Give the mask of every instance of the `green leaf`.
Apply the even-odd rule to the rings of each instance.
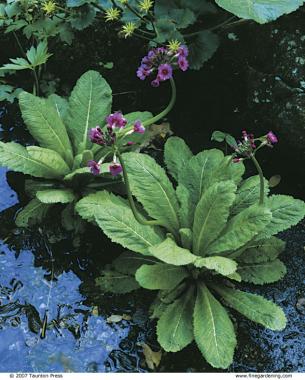
[[[31,175],[35,177],[40,177],[49,179],[56,178],[60,178],[61,176],[59,173],[46,163],[38,161],[31,157],[26,148],[23,147],[23,146],[13,142],[7,143],[0,142],[0,166],[9,168],[9,169]]]
[[[287,271],[285,266],[280,260],[276,259],[277,260],[266,262],[258,263],[238,264],[238,271],[243,281],[248,282],[259,285],[267,284],[275,282],[283,278]]]
[[[284,329],[286,325],[286,318],[282,309],[272,302],[258,295],[252,294],[227,287],[213,285],[213,287],[222,297],[228,305],[239,312],[244,315],[249,319],[266,327],[272,330],[280,331]]]
[[[88,71],[79,78],[70,96],[68,113],[66,119],[66,124],[74,146],[75,152],[80,153],[85,149],[89,149],[92,145],[88,137],[88,134],[91,128],[94,128],[101,123],[104,123],[105,118],[111,112],[112,96],[112,91],[105,79],[96,71]]]
[[[178,285],[184,278],[188,277],[188,273],[185,268],[166,264],[160,264],[148,265],[144,265],[139,268],[136,273],[135,277],[141,287],[152,290],[165,289],[171,289]]]
[[[179,221],[176,210],[178,210],[178,203],[174,189],[165,172],[149,155],[130,152],[123,155],[129,178],[131,190],[147,212],[151,217],[163,222],[170,228],[174,230],[179,230]]]
[[[162,348],[167,352],[177,352],[181,350],[193,341],[194,337],[193,335],[192,312],[194,308],[195,298],[193,286],[174,302],[168,306],[162,314],[157,324],[157,331],[158,341]]]
[[[32,198],[35,198],[36,196],[37,191],[43,190],[50,189],[55,187],[55,182],[51,181],[42,181],[30,179],[25,179],[25,193]]]
[[[69,167],[62,157],[55,151],[50,149],[43,148],[36,146],[27,146],[26,149],[30,157],[38,162],[42,162],[41,163],[46,165],[52,169],[53,171],[57,173],[58,177],[62,177],[66,175],[66,174],[70,172],[70,168]]]
[[[186,222],[193,219],[195,208],[205,190],[209,187],[212,176],[213,177],[214,173],[222,162],[224,157],[222,152],[216,149],[212,149],[201,152],[192,157],[182,169],[179,174],[179,178],[178,179],[179,185],[177,189],[177,193],[181,206],[181,211],[184,210],[182,214]],[[183,227],[190,227],[192,226],[184,224]]]
[[[235,201],[233,205],[231,210],[231,214],[237,214],[255,203],[259,202],[260,192],[260,179],[258,175],[250,177],[244,181],[242,183],[237,192]],[[268,182],[267,180],[264,181],[265,187],[264,187],[266,196],[269,191]]]
[[[195,340],[203,356],[213,367],[226,369],[232,363],[234,352],[236,345],[236,338],[233,325],[226,310],[210,292],[206,286],[202,282],[197,289],[197,297],[194,312],[194,334]]]
[[[63,203],[64,204],[73,202],[75,200],[75,196],[72,190],[68,189],[52,189],[48,190],[41,190],[36,193],[36,196],[40,202],[47,204],[59,203]]]
[[[69,165],[72,165],[73,159],[72,149],[70,141],[64,125],[55,109],[49,104],[47,100],[39,98],[23,91],[19,96],[19,103],[23,117],[28,129],[31,134],[41,147],[50,149],[55,151],[61,155]]]
[[[304,0],[245,0],[233,0],[235,1],[227,0],[215,0],[218,5],[228,11],[241,18],[246,19],[251,19],[261,24],[267,23],[272,21],[285,14],[288,14],[298,9],[304,2]]]
[[[185,185],[181,184],[179,184],[176,189],[176,193],[180,207],[179,208],[178,214],[179,216],[180,224],[183,228],[187,228],[189,229],[192,227],[194,214],[195,205],[192,201],[191,193]]]
[[[136,221],[128,204],[123,198],[114,195],[105,191],[101,191],[88,196],[79,201],[76,206],[76,210],[80,215],[83,218],[89,221],[95,221],[104,232],[112,241],[120,244],[124,247],[133,251],[148,255],[149,255],[149,248],[162,242],[164,238],[160,230],[151,226],[141,224]]]
[[[269,209],[261,205],[253,205],[251,206],[232,218],[227,224],[226,228],[218,239],[208,246],[206,253],[208,255],[213,255],[227,252],[235,250],[241,247],[251,240],[252,238],[256,236],[267,226],[271,219],[272,215]]]
[[[56,94],[51,94],[48,98],[48,102],[56,109],[57,113],[62,120],[64,120],[65,117],[68,109],[68,102],[65,98],[61,97]]]
[[[190,68],[196,70],[201,69],[204,63],[208,61],[214,54],[217,50],[220,44],[220,41],[218,35],[208,30],[204,30],[198,33],[197,33],[195,38],[189,46],[190,54]]]
[[[126,274],[121,273],[114,271],[106,270],[101,272],[101,277],[96,278],[96,285],[100,287],[104,292],[110,292],[118,294],[125,294],[130,292],[139,288],[139,285],[134,278]]]
[[[38,200],[37,199],[33,199],[18,213],[15,222],[18,227],[28,227],[31,225],[40,223],[46,215],[47,211],[49,210],[50,206],[42,203]]]
[[[113,261],[113,265],[116,271],[126,274],[131,275],[135,275],[136,272],[139,267],[145,264],[155,264],[157,261],[153,258],[148,256],[144,257],[138,254],[131,252],[127,251],[127,252],[122,253],[118,258]]]
[[[274,195],[267,198],[265,203],[267,207],[271,210],[272,214],[272,218],[266,229],[260,234],[259,238],[266,238],[276,234],[289,228],[295,225],[303,219],[305,215],[305,204],[303,201],[292,198],[294,197],[283,195]]]
[[[284,251],[286,243],[278,238],[272,236],[270,238],[259,241],[255,241],[247,245],[247,249],[242,252],[241,254],[237,255],[233,253],[230,257],[237,257],[238,262],[247,264],[264,263],[275,260],[279,255],[281,253]]]
[[[148,249],[151,255],[157,258],[161,261],[167,264],[170,264],[178,266],[187,265],[193,263],[198,257],[194,255],[189,251],[190,250],[179,247],[171,238],[167,238],[161,243]]]
[[[195,213],[193,229],[193,252],[198,255],[205,256],[205,251],[209,244],[217,238],[225,226],[230,213],[230,208],[235,199],[236,185],[231,181],[227,181],[223,182],[220,182],[213,185],[203,194],[196,208]]]
[[[197,259],[194,263],[196,267],[200,268],[204,267],[210,269],[210,270],[214,270],[224,276],[228,276],[231,275],[236,272],[237,268],[237,264],[234,260],[224,257],[218,256],[214,256],[212,257],[206,257]]]
[[[179,232],[181,239],[182,246],[190,250],[192,249],[192,241],[193,239],[192,230],[188,228],[183,228],[179,230]]]
[[[164,159],[168,170],[172,177],[176,180],[178,180],[178,175],[181,170],[188,161],[193,155],[191,151],[184,141],[184,140],[178,137],[172,137],[167,140],[165,146],[164,155]]]
[[[33,68],[42,65],[46,63],[48,59],[52,54],[48,54],[47,42],[45,41],[41,41],[43,42],[39,42],[36,49],[33,45],[26,53],[27,58]]]

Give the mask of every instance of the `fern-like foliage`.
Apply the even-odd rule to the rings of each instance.
[[[145,154],[130,152],[123,155],[128,170],[131,190],[138,203],[138,209],[143,210],[151,217],[162,221],[163,228],[140,224],[134,217],[123,198],[103,191],[88,196],[77,202],[76,209],[81,216],[96,223],[110,238],[133,252],[125,252],[114,262],[112,270],[105,270],[97,282],[103,291],[126,293],[140,287],[158,291],[156,298],[151,307],[152,317],[158,319],[157,328],[158,341],[166,351],[175,352],[182,349],[194,340],[206,360],[214,367],[226,368],[232,363],[236,342],[235,330],[230,318],[230,310],[234,309],[257,323],[274,330],[285,329],[286,319],[281,308],[272,302],[254,294],[250,294],[238,289],[242,281],[255,284],[269,284],[279,280],[285,275],[286,269],[278,257],[285,247],[285,243],[273,235],[298,223],[305,215],[305,203],[283,195],[268,196],[268,185],[266,180],[264,205],[259,204],[259,182],[257,176],[243,180],[244,163],[232,163],[231,156],[224,156],[220,150],[212,149],[193,155],[182,139],[171,137],[165,145],[165,161],[169,175],[175,180],[176,187],[154,159]]]
[[[84,193],[88,194],[93,193],[96,186],[101,187],[115,184],[119,181],[109,174],[109,164],[102,165],[101,175],[95,178],[91,174],[86,162],[94,159],[98,160],[103,154],[103,148],[97,149],[92,147],[88,137],[88,131],[98,125],[105,127],[105,118],[111,112],[112,100],[112,94],[111,89],[105,79],[97,71],[88,71],[80,77],[72,91],[70,98],[66,99],[54,94],[47,99],[38,97],[24,91],[18,96],[23,119],[28,130],[39,146],[23,146],[14,142],[0,142],[0,165],[14,171],[23,173],[34,178],[26,178],[26,192],[32,199],[28,205],[17,215],[16,224],[21,227],[27,227],[41,222],[53,204],[66,204],[61,216],[63,226],[69,226],[69,221],[75,218],[74,204]],[[148,112],[135,112],[125,115],[128,121],[149,119],[152,115]],[[28,56],[29,60],[34,52]]]

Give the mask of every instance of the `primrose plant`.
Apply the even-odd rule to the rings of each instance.
[[[128,250],[121,255],[103,272],[96,282],[104,292],[127,293],[141,287],[158,292],[151,306],[152,318],[157,318],[157,340],[166,352],[178,352],[194,340],[206,360],[214,367],[226,368],[232,363],[236,341],[235,329],[230,317],[230,309],[234,309],[251,320],[273,330],[285,329],[286,319],[281,308],[263,297],[240,290],[239,284],[243,282],[260,285],[272,283],[281,279],[286,273],[285,265],[277,258],[284,249],[285,243],[274,235],[298,223],[305,215],[305,202],[283,195],[268,196],[268,181],[264,179],[262,171],[256,157],[257,150],[265,146],[271,146],[278,140],[272,132],[257,139],[243,131],[243,141],[232,143],[235,153],[226,157],[219,149],[205,150],[194,156],[183,140],[177,137],[169,138],[165,146],[165,162],[168,173],[148,155],[135,152],[122,153],[117,149],[116,154],[124,180],[128,199],[103,191],[88,195],[77,203],[76,210],[83,218],[95,222],[113,242],[118,243]],[[245,158],[252,160],[257,168],[259,174],[243,180]]]

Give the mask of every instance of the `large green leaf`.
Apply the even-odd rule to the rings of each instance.
[[[32,198],[35,198],[36,196],[37,191],[51,189],[55,187],[56,186],[56,182],[54,181],[50,181],[42,180],[44,181],[30,179],[26,178],[25,181],[25,193]]]
[[[19,96],[19,103],[24,121],[31,134],[41,147],[53,150],[60,154],[66,161],[71,166],[73,161],[72,147],[66,130],[64,125],[55,108],[45,99],[40,98],[26,92],[22,92]]]
[[[255,264],[256,263],[263,263],[275,260],[281,252],[283,252],[285,248],[285,242],[273,236],[268,239],[254,242],[247,245],[247,249],[240,254],[233,253],[230,257],[232,258],[237,257],[238,262],[243,263]]]
[[[123,155],[129,178],[131,190],[138,200],[142,204],[144,208],[151,217],[161,221],[172,230],[179,230],[179,221],[177,213],[178,207],[178,203],[174,189],[165,172],[149,155],[130,152]]]
[[[304,2],[304,0],[215,0],[217,4],[226,10],[232,13],[241,18],[246,19],[251,19],[261,24],[265,23],[270,22],[285,14],[291,13],[300,7]]]
[[[162,314],[157,324],[157,330],[158,342],[165,351],[170,352],[176,352],[181,350],[194,340],[193,333],[192,314],[194,307],[195,300],[194,293],[194,288],[193,286],[188,290],[182,296],[168,306]]]
[[[305,215],[305,203],[302,201],[294,198],[290,196],[282,195],[274,195],[267,198],[266,202],[266,206],[271,210],[272,214],[272,218],[266,229],[258,236],[261,238],[266,238],[276,234],[289,228],[295,225],[303,219]]]
[[[272,215],[269,209],[261,205],[252,205],[252,206],[244,210],[229,221],[225,230],[218,239],[208,246],[206,253],[209,255],[213,255],[235,250],[243,246],[259,233],[267,226],[271,219]]]
[[[246,208],[259,201],[260,193],[260,179],[258,175],[250,177],[244,181],[242,183],[237,192],[235,201],[233,205],[231,210],[231,214],[237,214]],[[268,185],[268,181],[266,180],[264,181],[265,187],[265,194],[267,195],[269,191]]]
[[[99,124],[104,124],[106,116],[111,113],[112,95],[112,91],[105,79],[96,71],[88,71],[79,78],[70,96],[68,113],[66,119],[66,124],[73,143],[75,152],[79,153],[86,149],[90,148],[92,144],[88,138],[88,134],[91,128],[95,128]]]
[[[62,120],[65,118],[68,108],[68,101],[64,98],[56,94],[51,94],[48,98],[48,102],[56,109],[57,113]]]
[[[168,238],[159,244],[148,249],[151,255],[157,258],[161,261],[165,263],[174,265],[178,266],[192,264],[198,257],[194,255],[187,249],[179,247],[171,238]]]
[[[259,285],[267,284],[275,282],[279,280],[285,276],[287,270],[284,264],[280,260],[276,259],[277,260],[266,262],[258,263],[238,264],[238,273],[241,277],[243,281],[253,283]]]
[[[190,52],[190,67],[195,70],[199,70],[203,65],[207,61],[212,57],[217,50],[220,44],[220,40],[217,34],[211,31],[207,30],[203,30],[198,33],[196,33],[195,37],[189,46]]]
[[[144,265],[139,268],[136,273],[136,279],[141,286],[146,289],[154,290],[163,289],[171,289],[178,285],[179,283],[189,275],[185,268],[166,264],[160,264],[148,265]]]
[[[175,180],[178,180],[178,176],[181,170],[188,161],[193,155],[191,151],[184,141],[184,140],[178,137],[172,137],[167,140],[165,145],[164,154],[164,158],[167,168],[169,172]]]
[[[139,285],[135,279],[130,275],[114,271],[108,270],[104,270],[106,271],[102,271],[101,276],[96,279],[96,285],[100,287],[103,291],[112,293],[123,294],[128,293],[139,288]]]
[[[44,204],[39,201],[40,200],[34,199],[33,199],[18,213],[15,222],[18,227],[28,227],[31,225],[33,225],[41,222],[45,216],[50,206],[51,205]]]
[[[136,221],[128,204],[123,198],[114,195],[105,191],[101,191],[86,197],[79,201],[76,206],[76,210],[80,215],[80,216],[89,221],[95,221],[104,232],[112,241],[120,244],[124,247],[133,251],[149,255],[148,249],[153,246],[162,242],[164,238],[162,234],[158,229],[151,226],[143,225]]]
[[[223,298],[228,305],[239,312],[244,315],[249,319],[255,322],[259,323],[268,328],[272,330],[283,330],[286,325],[286,318],[284,313],[282,309],[278,306],[272,302],[267,300],[259,295],[252,294],[227,287],[221,286],[217,286],[213,285],[213,287]]]
[[[217,238],[225,226],[230,213],[230,208],[234,201],[235,197],[236,185],[231,181],[223,181],[225,182],[220,182],[213,185],[203,194],[196,208],[193,227],[193,252],[198,255],[205,256],[205,251],[209,244]]]
[[[62,177],[66,175],[70,172],[70,168],[69,167],[62,157],[55,151],[50,149],[43,148],[36,146],[27,146],[26,149],[30,157],[39,162],[51,168],[52,170],[58,174],[58,177]]]
[[[37,160],[31,157],[27,149],[21,145],[13,142],[7,143],[0,142],[0,166],[6,167],[12,170],[37,177],[45,178],[50,179],[59,178],[62,176],[54,168],[47,163]]]
[[[217,256],[214,256],[210,257],[198,258],[195,262],[195,266],[199,268],[205,267],[211,270],[214,270],[224,276],[228,276],[231,275],[236,272],[237,267],[237,263],[233,260],[225,257]]]
[[[75,196],[72,190],[70,189],[50,189],[46,190],[41,190],[36,193],[36,196],[40,202],[47,204],[59,203],[63,203],[64,204],[73,202],[75,200]]]
[[[213,367],[226,369],[232,362],[236,343],[236,338],[233,325],[229,317],[227,312],[219,302],[210,292],[202,282],[197,289],[197,297],[194,312],[194,334],[195,340],[201,352],[205,358]]]
[[[176,189],[176,192],[179,204],[180,205],[178,215],[179,215],[180,225],[184,228],[191,228],[193,223],[194,213],[194,211],[195,207],[193,201],[192,203],[191,193],[185,185],[181,184],[179,184]]]
[[[116,259],[112,263],[114,267],[118,272],[130,275],[134,275],[139,267],[145,264],[154,264],[158,261],[152,257],[140,255],[136,253],[127,251],[123,253]]]

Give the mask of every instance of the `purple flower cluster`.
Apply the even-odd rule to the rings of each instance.
[[[110,147],[115,145],[117,140],[117,132],[123,129],[127,124],[127,120],[123,116],[121,112],[116,112],[106,117],[106,130],[103,131],[99,125],[89,131],[89,139],[94,143],[101,146],[108,146]],[[117,161],[114,155],[113,161],[109,166],[109,171],[114,177],[122,172],[122,167]],[[87,163],[90,170],[93,175],[99,175],[100,173],[101,165],[102,161],[98,162],[91,160]],[[141,121],[137,120],[134,124],[132,130],[126,133],[126,135],[134,133],[138,133],[142,134],[145,132],[145,128]],[[131,142],[126,143],[128,146],[134,144]]]
[[[233,157],[233,162],[237,163],[241,161],[245,158],[249,158],[253,154],[259,149],[265,145],[271,147],[279,141],[277,137],[271,130],[264,136],[260,138],[255,139],[253,134],[249,134],[244,130],[242,133],[242,140],[238,141],[236,145],[231,147],[235,150]],[[255,142],[260,141],[260,145],[257,147]]]
[[[189,65],[187,58],[189,53],[188,49],[185,45],[181,45],[176,52],[171,51],[168,47],[163,47],[155,48],[149,51],[147,55],[142,59],[141,64],[137,71],[137,75],[139,79],[144,80],[153,73],[157,74],[154,80],[152,80],[151,84],[154,88],[160,86],[160,82],[168,80],[172,78],[174,68],[179,67],[182,71],[186,71],[188,69]]]

